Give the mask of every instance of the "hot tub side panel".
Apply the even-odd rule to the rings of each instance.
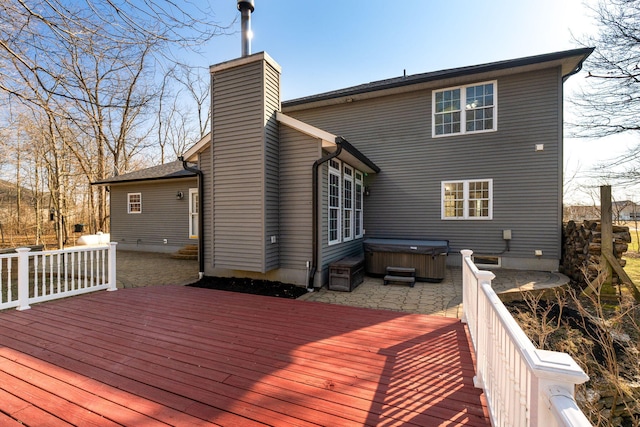
[[[368,239],[364,241],[365,261],[365,270],[367,274],[378,276],[385,275],[387,266],[416,268],[416,279],[423,281],[440,281],[444,279],[446,270],[446,259],[449,249],[448,241],[401,240],[397,239]]]

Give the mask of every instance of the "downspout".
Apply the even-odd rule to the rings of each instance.
[[[319,256],[319,251],[317,235],[318,216],[318,169],[320,165],[336,157],[341,153],[343,138],[339,136],[334,139],[337,147],[334,152],[318,159],[314,163],[312,169],[312,262],[309,270],[307,290],[312,292],[314,288],[314,279],[317,268]]]
[[[204,218],[202,206],[203,206],[203,195],[204,191],[203,172],[199,169],[193,168],[189,166],[182,156],[177,159],[182,162],[184,169],[197,174],[198,180],[198,250],[199,272],[199,279],[204,278]]]
[[[570,77],[578,73],[582,70],[583,66],[583,61],[581,61],[574,69],[567,74],[562,77],[563,84],[569,77]]]
[[[584,57],[578,64],[574,69],[562,77],[563,84],[569,77],[570,77],[576,74],[582,70],[584,62],[587,58],[588,57]],[[596,49],[594,48],[593,47],[587,56],[588,56]]]

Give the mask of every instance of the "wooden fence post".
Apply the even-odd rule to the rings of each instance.
[[[612,220],[613,210],[612,212],[611,190],[611,186],[605,185],[600,187],[601,199],[601,253],[600,264],[602,269],[601,271],[604,276],[604,280],[599,283],[610,285],[612,284],[613,274],[612,266],[604,254],[613,254],[613,241]]]
[[[614,255],[614,246],[612,216],[611,186],[600,186],[601,200],[601,240],[600,271],[598,277],[592,282],[596,283],[597,288],[593,286],[593,283],[588,283],[588,287],[584,291],[585,295],[594,292],[600,293],[603,284],[611,285],[613,281],[613,271],[615,270],[619,277],[620,283],[628,287],[637,302],[640,302],[640,291],[627,274]]]

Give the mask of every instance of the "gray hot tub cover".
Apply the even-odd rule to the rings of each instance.
[[[446,240],[425,240],[403,239],[366,239],[364,242],[364,248],[365,252],[386,252],[407,253],[426,254],[434,256],[449,253],[449,242]]]

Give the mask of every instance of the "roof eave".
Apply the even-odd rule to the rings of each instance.
[[[380,172],[380,168],[352,145],[348,141],[341,137],[330,133],[279,112],[276,112],[276,118],[279,122],[296,130],[321,141],[321,146],[325,151],[332,152],[336,150],[339,142],[342,146],[342,150],[338,158],[342,160],[365,173],[376,173]]]
[[[192,163],[198,163],[198,155],[203,151],[210,145],[211,139],[211,133],[209,133],[203,137],[183,154],[184,161]]]
[[[179,176],[168,176],[156,177],[144,178],[134,179],[136,178],[121,180],[105,180],[93,182],[92,181],[91,185],[100,186],[107,186],[121,184],[125,184],[145,182],[154,181],[165,180],[192,179],[196,177],[195,173],[191,174],[187,174]]]
[[[485,74],[512,74],[516,68],[518,72],[560,66],[562,70],[562,76],[564,80],[581,68],[582,63],[592,53],[595,48],[582,48],[572,50],[552,53],[490,63],[444,70],[399,78],[389,79],[387,83],[383,81],[366,84],[282,102],[283,111],[294,111],[329,104],[345,102],[351,102],[358,97],[377,97],[399,92],[416,90],[416,86],[422,86],[426,88],[438,81],[449,80]]]

